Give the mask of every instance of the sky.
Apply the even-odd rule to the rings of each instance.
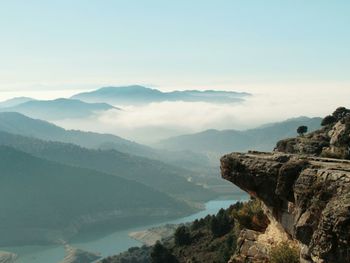
[[[214,105],[203,103],[161,103],[139,108],[129,107],[121,113],[112,111],[90,120],[68,120],[58,123],[68,128],[82,128],[114,133],[138,140],[143,140],[142,134],[158,132],[164,137],[180,133],[194,132],[209,128],[225,129],[230,128],[242,129],[301,115],[314,116],[325,116],[341,105],[349,107],[350,89],[350,1],[334,0],[277,0],[179,0],[175,1],[153,0],[56,0],[12,0],[0,2],[0,100],[16,96],[27,96],[44,99],[67,97],[79,92],[96,89],[103,86],[115,86],[138,84],[163,90],[208,89],[250,92],[254,95],[241,105]]]
[[[338,0],[333,1],[317,0],[301,1],[215,0],[180,0],[174,1],[152,0],[88,0],[49,0],[41,1],[12,0],[0,2],[0,91],[2,97],[8,97],[18,92],[45,97],[70,95],[81,89],[89,90],[107,85],[140,84],[167,90],[194,88],[200,89],[209,88],[259,92],[268,90],[272,86],[288,91],[309,86],[314,87],[320,84],[330,90],[350,83],[350,36],[349,32],[350,18],[350,2]]]

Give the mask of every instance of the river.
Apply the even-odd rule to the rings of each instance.
[[[166,224],[177,224],[190,222],[203,217],[209,214],[215,214],[222,208],[227,208],[238,200],[214,200],[206,203],[205,206],[205,210],[199,212],[186,217],[160,223],[160,224],[147,225],[114,232],[108,235],[94,239],[89,238],[89,240],[70,243],[73,247],[80,248],[87,251],[92,252],[100,253],[102,257],[114,255],[126,250],[131,247],[136,246],[140,246],[143,244],[127,236],[129,232],[139,231],[158,226]],[[65,252],[63,246],[59,246],[32,246],[10,247],[6,247],[0,248],[0,250],[12,252],[17,254],[20,258],[15,262],[22,263],[58,263],[64,258]]]

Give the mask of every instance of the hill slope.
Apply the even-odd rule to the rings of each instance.
[[[148,221],[185,214],[192,210],[183,203],[175,200],[166,195],[139,183],[92,170],[68,166],[35,157],[6,146],[0,146],[0,209],[1,213],[0,240],[0,245],[50,243],[59,242],[60,239],[68,239],[84,228],[88,228],[100,224],[105,227],[109,225],[119,226],[134,225],[138,223]]]
[[[188,182],[186,178],[194,175],[190,171],[172,166],[161,162],[140,157],[130,155],[113,150],[95,150],[80,147],[76,145],[57,142],[49,142],[31,138],[11,134],[4,132],[0,132],[0,145],[7,145],[41,158],[58,162],[78,167],[88,168],[103,172],[127,179],[136,181],[160,191],[174,196],[181,199],[185,199],[189,201],[200,201],[207,200],[214,197],[213,193],[203,188],[192,183]]]
[[[48,120],[57,120],[69,118],[80,118],[87,117],[97,112],[104,111],[117,108],[112,106],[105,103],[87,103],[79,100],[67,99],[60,98],[62,99],[48,100],[31,100],[9,107],[1,108],[0,110],[10,112],[16,112],[24,114],[31,117],[43,119]]]
[[[190,149],[199,152],[215,152],[213,153],[223,154],[229,151],[245,151],[253,149],[263,151],[272,150],[275,145],[275,142],[281,139],[296,136],[296,128],[301,125],[304,125],[308,126],[310,131],[320,128],[321,118],[314,118],[300,117],[273,124],[265,125],[259,128],[242,131],[232,130],[225,130],[221,131],[217,130],[209,130],[199,133],[174,137],[161,141],[157,146],[168,149],[175,150],[183,150]]]
[[[102,134],[91,132],[86,132],[75,130],[66,130],[60,127],[45,121],[31,118],[16,112],[0,112],[0,130],[11,133],[16,134],[47,140],[58,141],[76,144],[84,147],[93,148],[97,148],[106,143],[113,143],[115,147],[119,147],[120,151],[133,154],[147,152],[150,148],[133,142],[111,134]]]
[[[127,140],[115,135],[81,131],[75,130],[66,130],[62,128],[45,121],[30,118],[21,114],[13,112],[0,112],[0,130],[14,134],[17,134],[40,139],[69,143],[73,143],[83,147],[99,149],[99,148],[108,150],[113,149],[117,151],[134,155],[162,161],[168,163],[188,169],[196,170],[196,167],[202,167],[203,163],[207,163],[208,161],[207,157],[201,154],[191,152],[193,151],[178,152],[154,149],[150,147]]]

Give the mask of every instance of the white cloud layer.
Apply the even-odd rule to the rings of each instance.
[[[56,123],[67,128],[71,128],[112,133],[130,139],[145,143],[151,143],[164,138],[185,133],[191,133],[213,128],[218,129],[244,129],[254,127],[265,123],[286,120],[284,119],[301,116],[324,116],[330,113],[338,106],[350,106],[350,88],[342,87],[333,89],[322,89],[315,87],[295,90],[289,89],[269,89],[269,92],[265,92],[257,93],[242,104],[215,104],[200,102],[195,103],[183,102],[168,102],[154,103],[144,106],[136,106],[123,108],[122,112],[114,109],[84,120],[68,120],[57,122]]]

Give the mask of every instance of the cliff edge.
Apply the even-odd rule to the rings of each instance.
[[[296,243],[300,249],[300,262],[350,262],[350,161],[345,159],[326,158],[321,156],[328,156],[342,158],[349,158],[349,143],[350,111],[344,108],[339,108],[333,114],[334,118],[329,118],[322,129],[311,134],[278,142],[275,151],[270,153],[255,152],[227,154],[221,158],[221,173],[223,178],[233,183],[254,197],[262,201],[265,210],[271,222],[276,222],[288,236],[291,242]]]

